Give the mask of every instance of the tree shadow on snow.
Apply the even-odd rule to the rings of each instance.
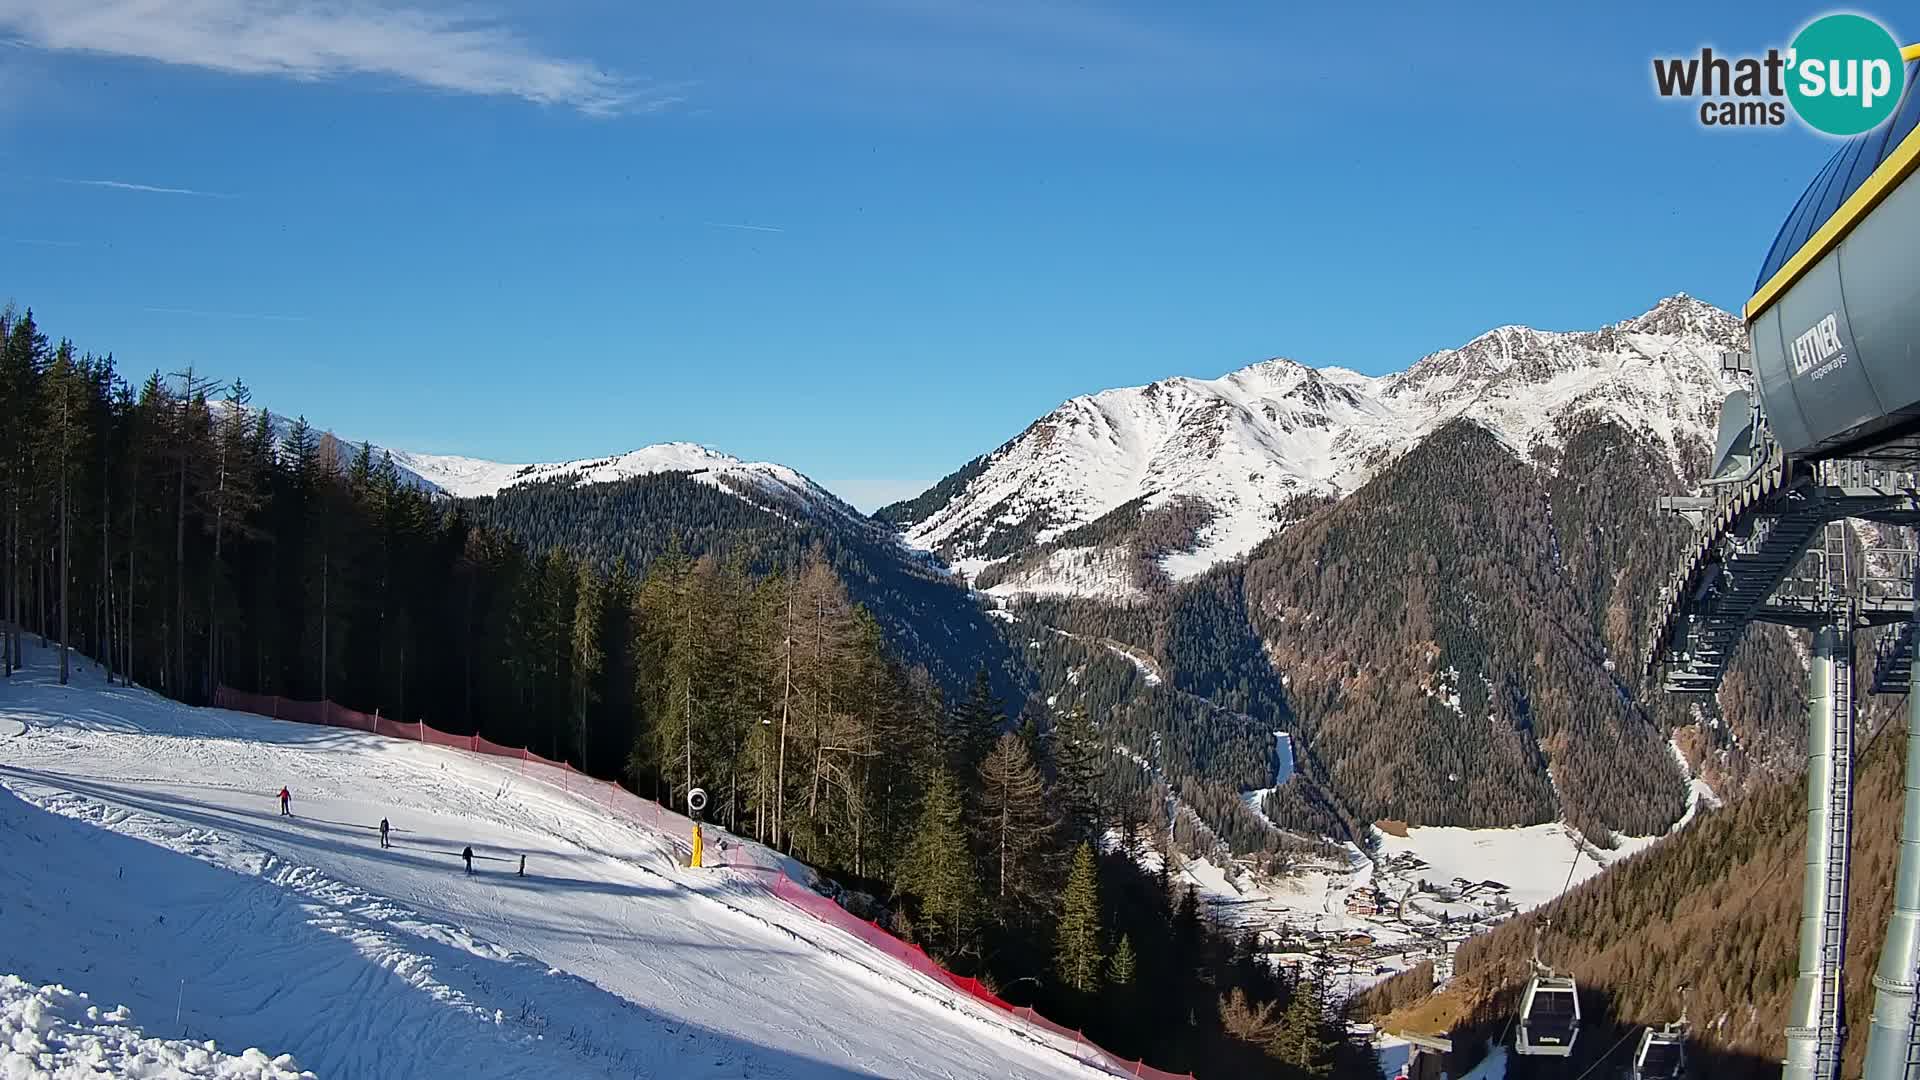
[[[422,831],[394,829],[391,848],[380,850],[377,826],[302,815],[280,816],[276,799],[263,795],[258,813],[193,798],[173,790],[161,795],[144,787],[13,766],[0,766],[0,775],[14,775],[52,789],[63,790],[155,816],[200,826],[272,851],[286,847],[290,838],[300,847],[356,858],[373,855],[395,865],[464,877],[461,851],[471,844],[475,851],[476,877],[495,885],[640,897],[667,893],[668,887],[569,876],[549,871],[554,865],[569,866],[585,860],[571,853],[547,851],[528,852],[528,876],[517,876],[520,852]],[[173,788],[173,784],[161,780],[157,786]]]
[[[800,1080],[877,1080],[877,1075],[847,1064],[816,1060],[641,1006],[526,956],[491,957],[345,907],[333,907],[258,877],[228,871],[183,853],[35,807],[0,785],[0,923],[0,970],[85,991],[102,1005],[126,1003],[150,1036],[212,1039],[231,1052],[250,1046],[294,1055],[303,1066],[327,1077],[507,1077],[533,1075],[674,1077],[701,1080],[751,1076]],[[230,833],[231,818],[158,807],[156,815],[188,822],[195,816]],[[131,806],[137,801],[106,784],[100,797]],[[41,782],[79,792],[85,784],[49,776]]]

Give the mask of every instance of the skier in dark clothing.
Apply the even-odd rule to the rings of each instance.
[[[463,850],[462,856],[465,861],[466,867],[466,872],[470,877],[473,873],[472,863],[474,856],[473,849],[469,846]]]
[[[278,794],[280,805],[280,811],[282,816],[291,816],[289,805],[290,799],[290,792],[284,785]]]
[[[379,825],[380,845],[383,849],[390,847],[389,838],[389,823],[387,819],[383,818]]]

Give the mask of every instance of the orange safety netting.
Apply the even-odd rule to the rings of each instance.
[[[687,819],[612,782],[595,780],[566,763],[549,760],[524,748],[506,747],[476,735],[460,736],[439,731],[424,722],[402,723],[338,706],[329,701],[303,702],[239,691],[217,686],[213,701],[217,707],[301,723],[340,727],[522,762],[522,769],[545,767],[555,774],[544,779],[568,792],[578,792],[670,835],[685,828]],[[980,1001],[1032,1027],[1073,1043],[1075,1057],[1117,1075],[1152,1080],[1193,1080],[1191,1074],[1175,1074],[1116,1056],[1086,1039],[1084,1034],[1048,1020],[1029,1007],[1015,1007],[975,978],[953,975],[916,945],[902,940],[871,921],[861,918],[791,876],[773,852],[756,858],[757,848],[738,847],[755,864],[745,869],[767,871],[768,891],[782,901],[847,934],[911,970]]]
[[[464,750],[477,750],[476,736],[458,736],[441,732],[423,723],[421,741],[429,744]]]

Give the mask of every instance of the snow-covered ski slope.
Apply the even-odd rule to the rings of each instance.
[[[230,1053],[253,1047],[327,1077],[996,1078],[1105,1076],[1060,1046],[770,896],[738,847],[721,855],[711,833],[708,870],[684,868],[684,839],[614,817],[603,807],[522,774],[513,762],[363,734],[177,705],[142,690],[110,687],[82,660],[72,687],[56,686],[48,651],[0,690],[0,975],[82,991],[104,1007],[126,1006],[146,1038],[209,1040]],[[274,793],[289,786],[294,817],[280,817]],[[469,879],[457,855],[469,843],[480,857]],[[377,822],[392,821],[393,849],[378,847]]]

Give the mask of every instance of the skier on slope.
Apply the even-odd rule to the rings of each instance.
[[[383,849],[390,848],[389,837],[389,822],[384,816],[379,825],[380,845]]]
[[[470,845],[463,850],[462,856],[465,861],[467,875],[471,876],[473,873],[473,868],[472,864],[474,856],[474,852]]]
[[[290,794],[289,790],[284,785],[278,794],[280,803],[280,812],[282,816],[292,816],[289,809]]]

